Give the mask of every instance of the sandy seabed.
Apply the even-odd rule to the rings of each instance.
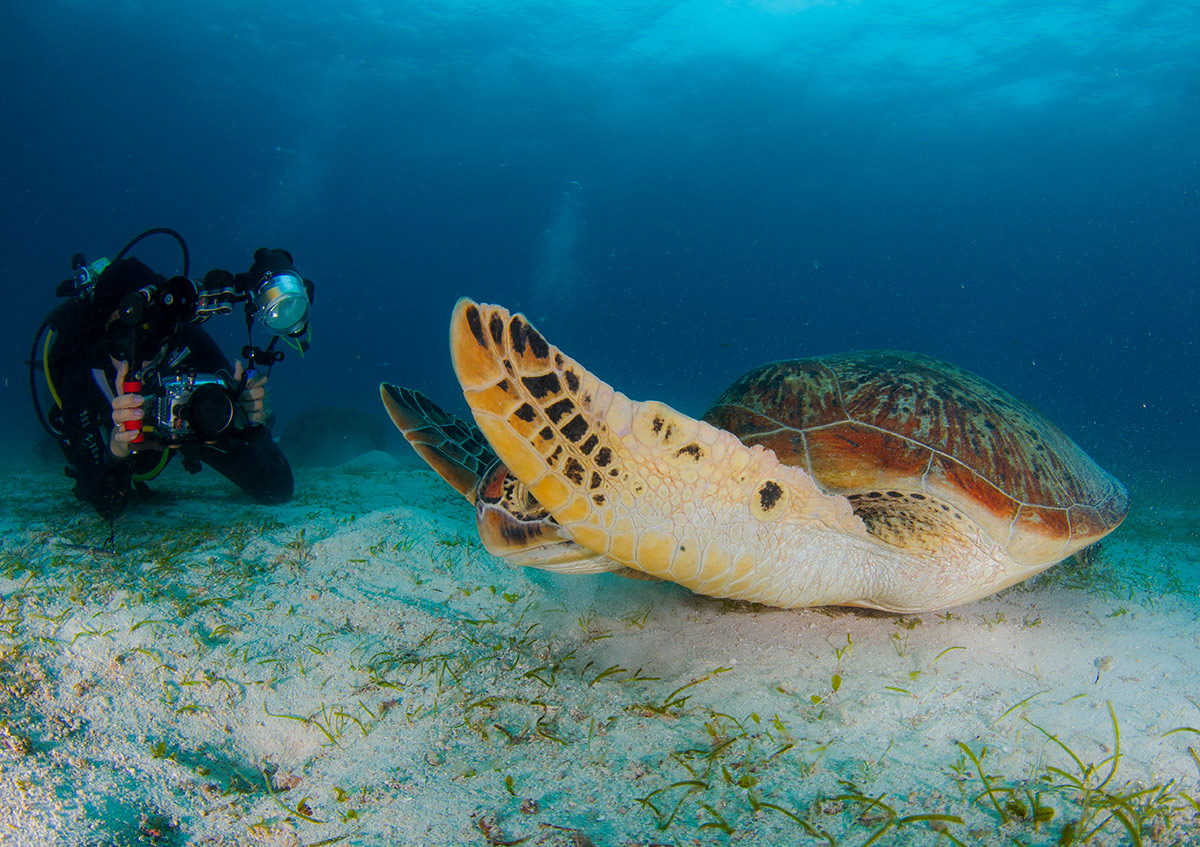
[[[1068,563],[1000,595],[943,613],[903,616],[834,609],[787,611],[698,597],[674,585],[604,576],[569,577],[511,568],[482,550],[469,505],[430,472],[377,452],[330,470],[298,471],[298,497],[281,509],[251,505],[218,476],[167,471],[150,498],[117,523],[113,550],[102,549],[109,528],[75,503],[59,470],[4,470],[0,576],[0,843],[20,845],[642,845],[1181,845],[1200,844],[1200,565],[1199,516],[1169,500],[1142,502],[1089,566]]]

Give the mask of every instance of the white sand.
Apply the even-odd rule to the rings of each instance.
[[[783,611],[699,598],[676,586],[611,577],[565,577],[510,568],[481,549],[469,505],[428,471],[375,453],[338,469],[298,473],[299,496],[283,509],[254,507],[211,471],[193,478],[173,468],[155,486],[157,496],[118,522],[114,556],[75,547],[103,543],[108,528],[73,502],[60,472],[5,472],[0,559],[0,714],[0,842],[16,844],[429,845],[525,843],[550,845],[863,844],[887,827],[877,844],[1057,844],[1067,824],[1099,846],[1136,843],[1122,817],[1146,844],[1195,844],[1199,734],[1200,720],[1200,546],[1172,529],[1197,522],[1185,509],[1141,504],[1090,569],[1062,565],[1032,583],[949,613],[902,617],[842,610]],[[960,743],[981,755],[999,813]],[[1054,817],[1034,825],[1031,799],[1037,794]],[[1112,777],[1114,738],[1108,703],[1120,725],[1120,757]],[[902,818],[928,814],[957,816],[963,823]],[[1081,768],[1039,726],[1079,756]]]

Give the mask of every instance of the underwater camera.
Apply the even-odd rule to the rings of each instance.
[[[209,441],[226,434],[255,429],[242,419],[238,399],[258,367],[266,371],[285,356],[274,348],[281,338],[302,353],[308,348],[314,283],[297,272],[291,254],[281,249],[258,248],[248,271],[234,274],[222,269],[209,270],[199,282],[189,276],[189,252],[184,238],[172,229],[158,228],[143,232],[126,244],[113,260],[101,259],[89,263],[81,253],[71,257],[73,277],[60,283],[55,293],[70,300],[49,315],[36,334],[29,362],[31,391],[41,424],[56,440],[64,437],[42,412],[37,393],[35,371],[42,370],[57,405],[60,401],[50,375],[51,350],[57,335],[69,328],[74,314],[101,326],[100,348],[115,360],[128,362],[135,370],[144,360],[152,360],[184,324],[204,322],[214,315],[231,313],[236,303],[244,303],[248,342],[254,323],[262,325],[273,336],[266,350],[248,343],[240,352],[250,366],[239,381],[227,375],[198,373],[171,366],[131,373],[124,390],[146,396],[145,417],[133,426],[170,445],[188,441]],[[182,273],[167,279],[126,255],[134,246],[151,235],[173,236],[182,250]],[[37,348],[44,337],[45,341],[40,357]]]
[[[167,445],[195,441],[212,441],[227,435],[256,429],[258,425],[247,425],[239,419],[238,399],[241,387],[230,378],[216,374],[203,374],[186,371],[167,374],[158,379],[148,375],[140,381],[128,381],[123,385],[127,392],[140,394],[145,398],[143,419],[126,423],[126,429],[142,429],[134,443],[142,443],[146,434]]]

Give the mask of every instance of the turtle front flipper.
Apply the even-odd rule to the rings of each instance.
[[[498,460],[495,453],[476,426],[446,413],[419,391],[386,383],[380,383],[381,399],[391,419],[420,457],[448,483],[473,503],[476,498],[476,489],[480,480]]]
[[[844,497],[825,495],[802,469],[782,465],[772,452],[761,447],[746,448],[733,434],[686,416],[659,402],[633,402],[553,347],[521,315],[463,299],[455,307],[450,331],[453,363],[476,422],[501,460],[573,539],[586,548],[655,577],[675,581],[699,593],[790,606],[854,602],[873,606],[876,585],[868,566],[879,551]]]

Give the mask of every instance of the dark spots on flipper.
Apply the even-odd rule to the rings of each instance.
[[[606,501],[605,495],[601,494],[595,494],[592,498],[594,503],[598,506],[603,506]]]
[[[608,474],[612,477],[616,477],[620,475],[620,471],[619,468],[611,468]]]
[[[573,457],[568,457],[563,469],[563,474],[573,483],[577,485],[582,485],[583,483],[585,469],[581,463]]]
[[[846,495],[848,500],[854,503],[864,498],[871,500],[909,500],[919,502],[933,499],[926,495],[914,492],[904,493],[894,490],[884,491],[870,491]],[[888,503],[876,504],[883,508],[888,508]],[[942,509],[948,509],[944,504],[940,504]]]
[[[537,358],[542,359],[547,358],[549,354],[549,345],[536,329],[531,326],[526,325],[527,338],[530,350]]]
[[[560,369],[563,367],[564,361],[561,353],[556,353],[554,358],[555,362],[555,366]]]
[[[502,345],[503,341],[503,336],[504,324],[502,319],[499,314],[494,313],[489,322],[489,328],[492,339],[498,347]]]
[[[539,435],[543,440],[548,441],[552,440],[554,436],[554,430],[549,426],[545,426],[540,430]]]
[[[603,480],[599,473],[592,471],[589,484],[589,488],[593,490],[600,487],[603,481]]]
[[[575,407],[573,402],[569,399],[563,398],[550,406],[546,409],[546,413],[551,423],[557,425],[562,418],[573,411]]]
[[[563,436],[573,443],[580,441],[588,431],[588,426],[587,422],[582,415],[577,415],[561,428],[561,432]]]
[[[961,526],[968,521],[961,513],[930,495],[913,492],[874,492],[848,495],[852,510],[863,522],[868,533],[885,542],[906,549],[921,549],[934,551],[963,538]]]
[[[564,373],[564,378],[569,391],[573,393],[578,391],[580,384],[579,378],[573,370],[568,369]]]
[[[660,433],[665,423],[664,419],[660,416],[656,415],[652,421],[652,430],[656,435]]]
[[[600,448],[596,453],[594,460],[597,466],[602,467],[609,465],[612,459],[612,451],[608,446]]]
[[[528,403],[524,403],[514,413],[517,418],[525,422],[532,422],[535,417],[535,412],[532,406]]]
[[[770,511],[778,501],[782,494],[782,489],[778,483],[769,480],[761,486],[758,492],[761,507],[764,512]]]
[[[581,453],[588,456],[597,445],[599,439],[593,434],[588,437],[580,446]]]
[[[558,444],[547,459],[547,463],[552,466],[555,466],[558,460],[563,454],[564,451],[562,446]]]
[[[506,393],[510,393],[510,384],[507,379],[503,379],[497,384],[497,388]]]
[[[509,326],[509,331],[511,347],[518,355],[523,355],[526,348],[526,330],[527,326],[520,316],[514,316],[510,319]]]
[[[519,316],[513,316],[509,323],[509,332],[510,340],[513,350],[523,355],[527,348],[536,358],[541,359],[547,358],[549,354],[549,345],[537,330]]]
[[[468,325],[472,334],[481,348],[488,349],[488,344],[483,330],[481,318],[478,308],[473,305],[467,307],[466,314]]]
[[[676,458],[681,458],[685,456],[690,456],[695,462],[699,462],[704,458],[705,454],[703,447],[697,443],[693,442],[678,449],[675,454]]]
[[[663,436],[664,440],[668,442],[670,441],[673,431],[673,425],[668,424],[665,429]]]
[[[555,394],[561,391],[561,384],[556,374],[549,373],[540,376],[532,377],[521,377],[522,382],[535,399],[541,399],[550,394]]]

